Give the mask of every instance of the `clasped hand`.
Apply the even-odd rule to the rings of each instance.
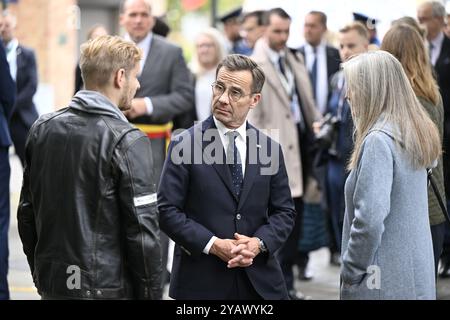
[[[259,240],[254,237],[249,237],[235,233],[234,235],[235,239],[217,239],[214,243],[211,248],[210,253],[214,254],[227,263],[227,268],[244,267],[248,267],[253,264],[253,259],[258,255],[260,251],[259,246]]]

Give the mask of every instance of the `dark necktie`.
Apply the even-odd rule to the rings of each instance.
[[[240,154],[236,146],[235,138],[240,134],[235,131],[229,131],[226,135],[228,139],[228,146],[226,151],[226,155],[227,163],[229,167],[231,173],[232,181],[234,192],[239,199],[241,191],[243,182],[243,177],[241,159]]]
[[[429,55],[430,63],[433,64],[432,58],[434,46],[430,41],[429,46]]]
[[[280,71],[282,75],[286,78],[287,78],[286,72],[286,68],[284,60],[285,59],[281,56],[280,55],[278,62]]]
[[[314,98],[316,98],[316,91],[317,73],[317,48],[315,47],[313,47],[313,54],[314,58],[312,66],[310,73],[310,78],[312,85]]]

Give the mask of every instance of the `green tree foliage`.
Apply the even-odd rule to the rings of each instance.
[[[187,13],[183,8],[181,0],[167,0],[168,6],[168,14],[167,16],[169,25],[173,31],[179,31],[182,17]],[[220,16],[226,13],[243,4],[243,0],[216,0],[217,4],[217,15]],[[211,12],[212,0],[208,0],[204,5],[197,10],[197,11],[211,18]]]

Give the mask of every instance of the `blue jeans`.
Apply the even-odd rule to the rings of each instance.
[[[8,257],[9,253],[8,248],[8,236],[10,213],[10,197],[9,193],[10,173],[9,157],[8,152],[8,147],[0,147],[0,300],[9,300],[9,292],[7,279],[8,269]]]

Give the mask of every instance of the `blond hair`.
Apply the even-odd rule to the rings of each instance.
[[[358,21],[351,22],[353,23],[348,24],[338,31],[341,33],[347,33],[351,31],[355,31],[362,37],[369,42],[369,37],[370,39],[369,33],[366,27],[362,23]]]
[[[81,48],[80,67],[83,80],[87,88],[92,87],[101,88],[106,86],[109,82],[112,75],[121,69],[125,70],[126,75],[140,62],[142,54],[139,48],[133,43],[116,36],[105,35],[91,40],[83,44]]]
[[[401,146],[409,157],[414,168],[425,168],[429,166],[441,155],[441,145],[438,130],[418,100],[399,61],[390,53],[381,50],[365,53],[357,56],[344,63],[344,73],[348,88],[348,93],[350,100],[352,116],[355,124],[355,138],[354,149],[348,166],[349,170],[356,168],[365,137],[379,120],[392,124],[398,135],[400,141],[396,140],[397,146]]]
[[[435,105],[439,104],[440,96],[438,86],[432,74],[432,67],[429,59],[427,50],[425,49],[423,37],[411,26],[404,24],[396,24],[387,32],[383,39],[381,49],[391,53],[400,61],[416,95],[425,99],[431,102]]]
[[[226,41],[221,33],[217,29],[211,28],[207,28],[199,33],[197,36],[196,40],[196,44],[200,36],[205,36],[212,40],[216,51],[216,65],[218,65],[220,61],[224,59],[227,54],[226,51]],[[199,61],[198,56],[197,49],[195,49],[191,65],[192,72],[196,75],[200,75],[206,71],[201,65]]]

